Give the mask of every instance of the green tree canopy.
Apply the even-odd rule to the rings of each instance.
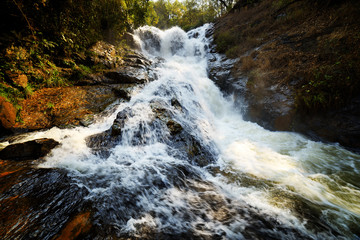
[[[158,23],[155,25],[158,27],[164,29],[177,25],[181,27],[186,30],[196,27],[208,22],[214,21],[215,18],[219,16],[225,11],[226,7],[230,7],[233,5],[233,1],[228,0],[224,1],[212,0],[188,0],[182,1],[174,0],[176,1],[164,0],[158,0],[154,2],[154,8],[158,17]]]
[[[65,50],[73,50],[77,48],[86,47],[96,41],[105,38],[116,37],[131,29],[147,24],[157,24],[157,17],[154,8],[153,2],[146,0],[68,0],[61,1],[55,0],[36,0],[32,1],[22,0],[2,0],[0,12],[5,18],[0,25],[1,29],[2,39],[8,39],[12,32],[20,33],[24,35],[29,33],[33,35],[36,32],[41,32],[43,36],[58,43]],[[3,24],[12,22],[14,24]]]

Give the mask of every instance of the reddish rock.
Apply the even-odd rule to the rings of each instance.
[[[17,76],[18,77],[12,80],[18,85],[24,88],[28,85],[28,79],[26,75],[25,74],[21,74]]]
[[[70,239],[76,239],[82,234],[86,233],[91,229],[92,225],[90,221],[91,214],[90,212],[86,212],[80,214],[76,216],[69,222],[67,224],[59,236],[56,237],[57,240]]]
[[[12,104],[5,99],[5,98],[0,96],[0,123],[4,128],[9,129],[13,127],[15,123],[16,117],[16,110]]]

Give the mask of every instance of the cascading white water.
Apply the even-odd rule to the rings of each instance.
[[[98,121],[89,127],[63,130],[55,128],[45,132],[38,132],[21,141],[43,137],[50,137],[62,143],[41,166],[46,168],[55,167],[68,169],[79,186],[87,188],[90,193],[88,197],[110,213],[103,222],[111,222],[119,232],[141,237],[142,229],[154,229],[158,232],[177,233],[191,232],[191,234],[202,238],[216,236],[231,239],[251,238],[256,230],[265,236],[282,239],[290,239],[302,236],[313,239],[354,239],[360,231],[357,225],[360,218],[360,156],[350,152],[338,146],[311,141],[295,133],[268,131],[253,123],[244,121],[241,115],[207,76],[206,43],[205,31],[211,25],[206,25],[187,34],[177,27],[164,31],[151,27],[140,28],[135,33],[142,45],[144,53],[151,59],[160,58],[165,60],[154,69],[158,78],[133,95],[130,102],[119,104],[114,114]],[[205,167],[201,167],[188,161],[164,141],[170,134],[168,129],[160,124],[155,130],[150,124],[156,118],[150,104],[157,101],[167,104],[173,99],[177,99],[184,111],[171,110],[175,120],[210,152],[216,161]],[[93,153],[86,145],[86,137],[107,130],[115,119],[116,113],[128,107],[133,111],[122,131],[122,141],[115,147],[111,149],[108,158]],[[273,223],[268,230],[251,229],[252,225],[262,227],[266,221]],[[316,224],[316,220],[327,227],[320,229]],[[137,133],[141,129],[141,142]]]

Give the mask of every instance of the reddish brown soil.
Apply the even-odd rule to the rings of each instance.
[[[44,88],[37,91],[29,98],[22,101],[21,104],[22,109],[21,114],[21,122],[16,123],[15,128],[24,128],[33,130],[47,128],[55,126],[79,125],[81,120],[85,119],[102,110],[110,103],[116,99],[111,89],[104,86],[88,86],[84,87],[76,86],[73,87]]]

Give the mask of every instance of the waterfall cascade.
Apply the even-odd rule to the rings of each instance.
[[[105,118],[99,118],[92,126],[61,130],[57,128],[31,134],[21,141],[50,136],[61,143],[39,167],[45,169],[65,169],[71,181],[71,185],[86,192],[75,201],[87,201],[82,207],[92,209],[91,219],[95,230],[90,237],[135,237],[149,239],[349,239],[360,239],[360,156],[334,145],[311,141],[295,133],[268,131],[254,123],[245,121],[231,100],[225,97],[207,75],[207,52],[209,41],[205,36],[206,30],[212,26],[208,24],[187,33],[177,27],[164,31],[151,27],[142,27],[134,32],[142,47],[144,54],[154,61],[154,79],[142,89],[133,92],[131,100],[116,106],[114,112]],[[89,139],[111,128],[114,121],[118,121],[122,115],[120,135],[111,139],[112,143],[98,151],[89,145]]]

